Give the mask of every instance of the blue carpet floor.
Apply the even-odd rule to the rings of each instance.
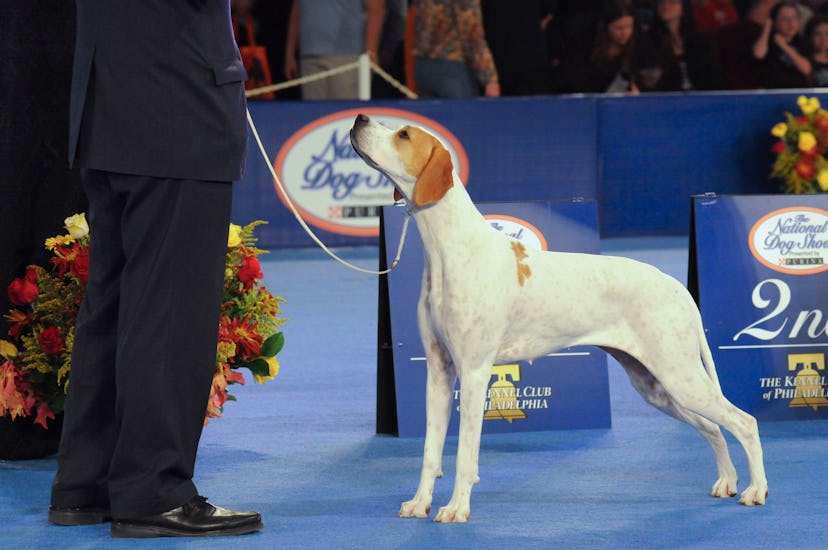
[[[828,548],[827,421],[760,424],[770,488],[768,505],[755,508],[740,507],[735,499],[715,499],[707,495],[716,475],[712,453],[695,431],[647,406],[631,388],[620,366],[609,365],[613,429],[485,435],[480,458],[481,483],[473,490],[471,522],[461,526],[395,517],[400,503],[413,495],[419,475],[422,440],[375,435],[376,312],[377,280],[346,269],[314,249],[271,252],[263,266],[267,288],[285,298],[287,345],[280,356],[282,371],[272,383],[233,388],[239,402],[227,404],[223,418],[213,421],[203,433],[196,473],[199,490],[218,505],[261,511],[266,528],[258,534],[233,538],[132,541],[110,539],[108,525],[69,528],[52,526],[45,519],[55,459],[0,463],[0,548],[310,548],[315,549],[380,548],[602,548]],[[603,252],[633,257],[656,265],[684,282],[686,278],[686,239],[605,240]],[[437,481],[434,509],[450,498],[457,438],[451,437],[446,447],[445,479]],[[748,484],[745,458],[740,446],[727,434],[742,489]],[[347,258],[375,269],[376,248],[343,250]]]

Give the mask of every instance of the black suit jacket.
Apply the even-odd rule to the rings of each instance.
[[[76,46],[71,99],[69,153],[70,162],[76,159],[82,167],[129,174],[214,181],[231,181],[240,179],[247,139],[244,113],[246,106],[243,84],[246,76],[233,36],[229,15],[229,0],[77,0],[78,38]]]

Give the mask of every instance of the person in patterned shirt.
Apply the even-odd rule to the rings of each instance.
[[[414,74],[418,92],[423,97],[474,97],[482,95],[493,97],[500,96],[500,87],[493,57],[486,41],[482,20],[480,0],[417,0],[415,4],[415,33],[412,52],[415,59]]]

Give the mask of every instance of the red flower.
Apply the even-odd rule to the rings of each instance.
[[[809,122],[809,120],[807,116],[801,116],[796,118],[796,121],[801,124],[805,124]]]
[[[88,269],[89,263],[88,250],[84,248],[79,250],[75,259],[70,263],[69,268],[70,272],[82,283],[86,283],[88,280]]]
[[[89,253],[77,242],[73,242],[71,247],[61,246],[56,246],[54,250],[55,256],[51,259],[55,271],[57,271],[59,275],[63,276],[67,271],[71,269],[72,264],[76,261],[81,254],[86,255]],[[88,257],[87,259],[87,266],[88,264]]]
[[[786,146],[785,142],[780,140],[775,143],[772,148],[772,152],[776,154],[780,154],[784,152],[786,148]]]
[[[820,115],[822,116],[817,116],[814,122],[815,127],[822,133],[828,133],[828,116]]]
[[[246,317],[242,319],[233,318],[233,319],[222,318],[219,330],[219,341],[230,342],[237,344],[238,350],[238,356],[241,362],[249,361],[259,356],[261,347],[264,342],[263,337],[255,332],[258,323],[249,324],[250,320]]]
[[[258,260],[255,256],[245,256],[242,260],[242,264],[238,271],[237,275],[240,282],[242,282],[245,290],[249,290],[253,285],[256,279],[261,279],[263,276],[260,264]]]
[[[804,157],[796,164],[795,169],[797,173],[802,179],[809,180],[815,175],[815,167],[813,162],[811,158],[807,157]]]
[[[38,336],[39,343],[41,348],[45,353],[53,355],[62,351],[66,345],[60,334],[60,330],[55,326],[51,326],[44,329]]]
[[[26,277],[13,280],[8,287],[8,294],[12,303],[19,306],[27,306],[33,302],[39,290],[36,284],[36,274],[34,275],[35,281],[30,280],[29,272],[28,271]]]

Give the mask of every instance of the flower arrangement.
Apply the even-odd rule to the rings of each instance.
[[[770,175],[781,180],[783,191],[787,193],[798,194],[828,192],[828,160],[824,157],[828,146],[828,111],[823,110],[817,97],[809,97],[803,95],[798,98],[797,102],[801,112],[800,116],[794,116],[790,113],[785,113],[786,120],[773,126],[770,133],[778,139],[771,149],[777,155]]]
[[[84,214],[75,214],[64,221],[68,234],[47,238],[44,246],[53,253],[51,270],[35,265],[29,266],[24,277],[12,281],[8,288],[9,298],[16,307],[5,316],[10,324],[8,339],[0,339],[0,417],[8,415],[12,418],[34,416],[34,422],[48,430],[47,421],[63,410],[70,373],[75,321],[88,279],[89,230]],[[248,368],[258,384],[274,379],[279,370],[277,355],[284,345],[284,335],[278,330],[287,320],[278,316],[283,298],[274,296],[263,285],[259,255],[267,252],[256,247],[255,227],[266,222],[257,221],[242,227],[232,223],[229,229],[223,300],[218,336],[215,371],[205,421],[221,416],[225,402],[236,399],[227,391],[231,384],[244,384],[245,380],[239,369]]]

